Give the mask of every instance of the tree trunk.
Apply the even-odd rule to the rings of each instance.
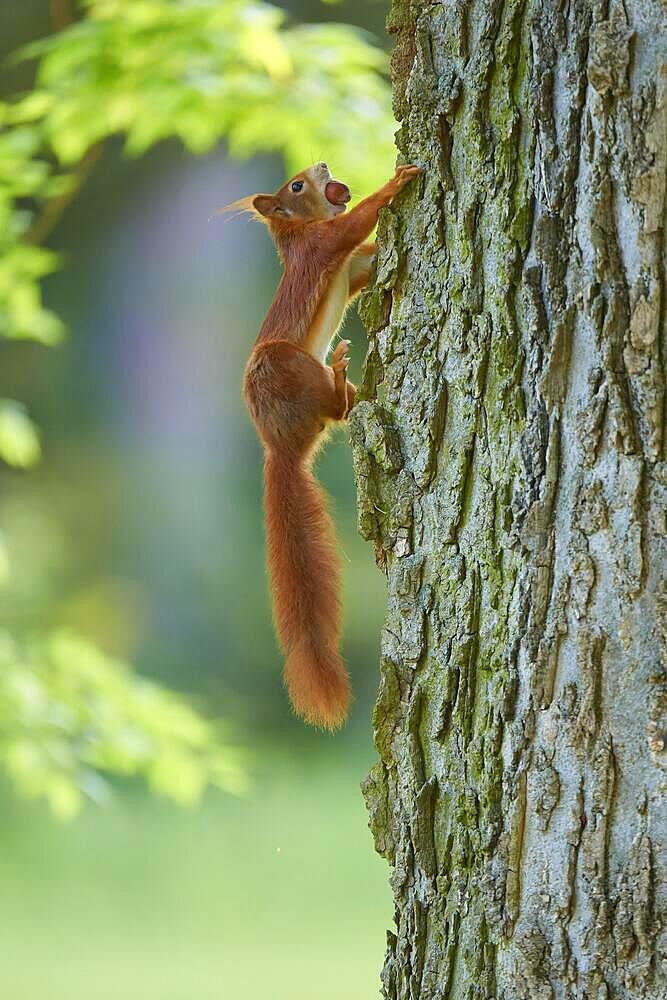
[[[398,39],[392,67],[400,154],[428,171],[381,221],[377,277],[362,306],[370,343],[362,390],[350,420],[363,536],[373,541],[388,578],[388,611],[381,642],[381,681],[373,722],[379,758],[364,789],[377,850],[390,862],[396,912],[383,973],[384,995],[391,1000],[445,998],[664,998],[667,990],[666,807],[665,553],[667,473],[664,426],[665,6],[659,1],[527,0],[395,0],[389,22]]]

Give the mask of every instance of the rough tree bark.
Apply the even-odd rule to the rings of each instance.
[[[371,342],[359,402],[350,416],[362,535],[373,541],[388,578],[388,611],[381,642],[381,682],[373,723],[379,758],[364,787],[377,850],[390,862],[396,912],[383,973],[384,995],[391,1000],[445,998],[661,998],[667,995],[666,805],[665,542],[666,537],[664,223],[665,193],[665,6],[658,0],[449,0],[439,3],[395,0],[389,22],[398,39],[392,67],[401,156],[428,169],[381,222],[377,277],[362,306]]]

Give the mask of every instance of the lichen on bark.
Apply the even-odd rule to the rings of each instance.
[[[362,535],[373,543],[388,580],[388,611],[381,641],[380,687],[373,721],[379,758],[364,786],[376,848],[390,863],[396,911],[382,976],[384,996],[393,1000],[664,997],[667,986],[667,789],[666,539],[664,234],[666,146],[665,8],[658,0],[600,3],[589,0],[452,0],[440,3],[394,0],[388,26],[396,36],[393,70],[398,147],[403,160],[424,165],[426,172],[381,219],[376,277],[361,306],[370,346],[359,398],[350,419]]]

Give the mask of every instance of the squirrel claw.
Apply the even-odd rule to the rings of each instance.
[[[350,359],[347,354],[347,350],[351,342],[347,340],[341,340],[334,350],[331,359],[331,366],[334,371],[340,371],[345,372],[349,364]]]
[[[401,165],[396,168],[395,179],[401,186],[405,186],[409,181],[425,172],[424,168],[416,165],[408,164],[404,165]]]

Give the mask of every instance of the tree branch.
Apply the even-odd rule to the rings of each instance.
[[[61,31],[70,25],[74,19],[74,15],[71,0],[50,0],[49,4],[52,22],[56,31]]]
[[[79,162],[76,168],[72,173],[73,182],[69,190],[62,194],[45,202],[40,211],[33,220],[24,237],[24,241],[30,244],[39,244],[48,238],[67,208],[74,198],[80,191],[101,154],[103,147],[103,143],[98,143],[89,149]]]
[[[46,202],[33,220],[24,238],[25,242],[32,244],[42,243],[51,233],[73,199],[80,191],[101,154],[103,147],[103,143],[98,143],[88,150],[72,173],[73,182],[71,188],[61,195]],[[58,32],[66,29],[75,21],[72,0],[49,0],[50,13],[55,31]]]

